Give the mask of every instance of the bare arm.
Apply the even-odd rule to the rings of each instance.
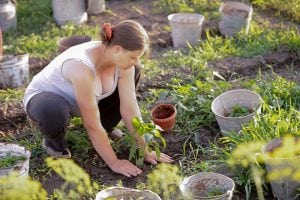
[[[130,177],[131,175],[136,176],[142,171],[126,160],[119,160],[114,152],[107,136],[107,134],[100,121],[100,116],[97,103],[95,98],[94,89],[94,76],[93,71],[86,66],[82,63],[77,61],[71,60],[64,63],[63,69],[63,73],[66,78],[72,83],[75,93],[76,101],[80,110],[81,115],[84,125],[87,130],[90,139],[97,152],[113,171],[117,172]]]
[[[120,73],[119,84],[118,84],[120,100],[120,107],[121,115],[128,130],[131,134],[134,134],[134,129],[132,123],[132,119],[135,117],[142,118],[141,115],[139,107],[137,102],[135,89],[134,76],[134,68],[132,67],[131,69],[127,70],[121,70]],[[146,161],[156,165],[157,161],[164,162],[172,162],[172,160],[168,155],[161,153],[161,154],[160,158],[157,158],[155,152],[150,152],[146,151],[145,154],[145,161]],[[139,136],[137,133],[135,136],[140,148],[145,148],[146,144],[144,138]]]

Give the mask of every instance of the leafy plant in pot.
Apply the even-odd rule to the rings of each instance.
[[[17,172],[19,176],[28,175],[29,169],[29,160],[31,155],[30,151],[26,150],[25,148],[20,146],[16,144],[12,144],[0,143],[0,177],[3,176],[8,175],[11,171]]]
[[[235,186],[235,185],[234,181],[230,178],[224,175],[218,173],[208,172],[201,172],[199,173],[186,178],[182,181],[180,185],[180,189],[185,199],[191,199],[222,200],[231,200]]]
[[[175,125],[177,110],[175,106],[171,104],[160,104],[156,106],[151,110],[151,118],[154,123],[154,124],[158,125],[160,129],[166,132],[169,132],[173,130]]]
[[[262,101],[260,95],[252,91],[245,89],[238,89],[234,90],[231,90],[223,93],[216,97],[213,101],[211,105],[211,109],[215,115],[219,126],[223,135],[226,136],[228,135],[227,132],[233,132],[237,133],[241,130],[243,125],[249,123],[253,118],[256,112],[260,113],[261,103]]]

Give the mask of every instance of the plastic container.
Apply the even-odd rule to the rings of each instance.
[[[29,162],[31,154],[31,152],[20,146],[16,144],[12,144],[0,143],[0,158],[2,158],[9,154],[17,156],[22,156],[26,157],[26,160],[24,161],[16,162],[18,163],[10,167],[0,168],[0,177],[3,176],[7,175],[11,172],[13,171],[17,172],[19,176],[27,176],[29,172]]]
[[[221,20],[219,24],[219,29],[222,35],[228,36],[232,36],[236,33],[240,32],[242,29],[246,35],[247,34],[249,30],[251,20],[252,16],[253,10],[252,6],[240,2],[232,1],[227,1],[222,3],[219,9],[219,11],[221,15]]]
[[[105,0],[87,0],[87,5],[88,3],[87,9],[87,13],[91,15],[96,15],[101,13],[105,11]]]
[[[61,38],[57,41],[58,49],[59,53],[61,53],[67,49],[71,47],[82,43],[91,41],[91,37],[84,35],[75,35],[73,36],[65,37]]]
[[[78,25],[87,21],[86,3],[85,0],[52,0],[52,5],[54,18],[57,24],[61,26],[66,24],[69,23],[73,23]]]
[[[171,27],[171,32],[173,44],[176,49],[188,46],[187,42],[188,43],[192,45],[196,44],[199,42],[202,30],[202,25],[205,17],[199,14],[191,13],[174,13],[169,15],[168,16],[168,20]]]
[[[214,200],[231,200],[235,186],[235,185],[234,181],[230,178],[224,175],[218,173],[208,172],[201,172],[199,173],[191,176],[184,179],[182,183],[180,185],[180,189],[182,193],[182,194],[185,198],[183,199]]]
[[[25,83],[28,79],[29,77],[29,54],[24,54],[22,55],[15,55],[17,56],[11,55],[4,55],[0,61],[0,87],[1,89],[10,88],[15,88],[20,86]]]
[[[4,32],[12,28],[15,28],[17,24],[16,9],[15,5],[10,1],[8,0],[0,0],[0,26],[3,32]]]
[[[260,110],[261,98],[258,94],[252,91],[244,89],[236,89],[238,90],[233,90],[225,92],[220,95],[214,99],[211,105],[211,109],[215,115],[219,126],[223,135],[226,136],[226,132],[230,131],[238,133],[242,129],[242,125],[248,123],[252,119],[254,115],[256,110]],[[243,106],[249,109],[253,110],[253,112],[245,116],[237,117],[228,117],[228,115],[232,110],[235,105]]]
[[[118,187],[110,187],[97,193],[96,198],[95,200],[104,200],[108,199],[121,200],[139,199],[148,200],[161,200],[161,198],[155,193],[149,190],[138,190],[130,188]]]
[[[292,200],[297,199],[296,197],[298,193],[297,190],[300,186],[300,182],[299,181],[295,181],[292,177],[285,177],[277,180],[270,181],[271,186],[272,190],[273,193],[276,198],[282,200]],[[279,172],[282,171],[290,170],[290,172],[296,173],[299,168],[298,168],[296,163],[300,163],[300,155],[290,158],[271,158],[267,160],[265,160],[265,165],[268,173],[274,170],[275,170]],[[269,153],[275,150],[281,146],[283,141],[283,138],[275,138],[271,140],[270,140],[264,147],[262,151],[264,153]]]

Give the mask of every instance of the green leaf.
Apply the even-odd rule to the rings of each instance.
[[[155,146],[155,149],[156,155],[159,159],[160,157],[160,152],[161,154],[159,147],[157,146]]]
[[[146,142],[147,143],[148,143],[152,140],[153,140],[154,137],[152,137],[154,136],[148,133],[146,133],[145,135],[144,133],[144,138]]]

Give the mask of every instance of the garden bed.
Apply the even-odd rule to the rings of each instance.
[[[274,72],[288,80],[300,84],[300,50],[292,51],[284,44],[280,44],[277,48],[269,48],[266,52],[256,55],[242,56],[230,55],[219,58],[207,59],[207,63],[202,63],[198,65],[207,65],[210,70],[217,72],[218,76],[214,76],[215,81],[221,79],[233,83],[233,87],[242,87],[234,83],[243,80],[250,80],[256,78],[260,73],[264,76],[270,75]],[[58,175],[47,167],[44,161],[48,154],[41,148],[41,136],[34,127],[30,126],[19,97],[14,100],[0,102],[0,140],[7,141],[20,141],[31,148],[30,175],[41,182],[44,188],[51,194],[53,190],[60,187],[64,182]],[[106,2],[106,6],[109,11],[98,15],[89,17],[87,24],[91,26],[102,24],[108,22],[114,24],[124,19],[133,19],[141,23],[149,33],[151,40],[152,52],[150,60],[159,61],[164,59],[164,54],[172,49],[172,40],[168,28],[167,13],[158,12],[153,5],[153,1],[125,1],[111,0]],[[221,137],[216,121],[212,120],[210,125],[204,123],[190,130],[180,126],[185,122],[179,121],[172,133],[163,134],[168,146],[162,151],[172,156],[175,164],[187,170],[182,173],[190,175],[199,171],[207,170],[207,166],[201,165],[202,161],[219,159],[214,155],[200,150],[196,156],[194,151],[197,147],[210,148],[210,142],[221,145],[218,141]],[[89,142],[83,126],[74,124],[68,128],[68,138],[74,161],[86,171],[92,179],[106,186],[116,185],[121,181],[123,186],[135,188],[146,182],[147,176],[156,166],[147,164],[141,167],[144,173],[134,178],[129,178],[112,172],[101,159]],[[165,62],[153,69],[147,67],[137,88],[139,100],[144,110],[149,112],[156,102],[171,102],[175,100],[168,96],[158,95],[150,107],[146,97],[153,96],[150,90],[168,89],[172,83],[172,78],[179,79],[184,83],[191,81],[195,72],[188,64],[183,66],[168,66],[168,64],[176,65],[176,51],[174,62]],[[269,29],[287,30],[292,26],[296,26],[293,22],[275,17],[271,11],[262,11],[254,9],[255,14],[253,20]],[[209,19],[205,21],[201,37],[203,41],[208,39],[205,30],[210,31],[210,37],[220,37],[217,26],[217,19]],[[30,60],[30,72],[32,76],[40,71],[51,60],[47,58],[40,58],[32,56]],[[119,158],[128,159],[129,151],[122,142],[112,141],[113,146],[116,150]],[[213,167],[214,171],[231,177],[236,174],[222,162]],[[237,185],[237,191],[232,199],[245,199],[244,189]],[[79,133],[81,140],[73,139]],[[266,198],[273,199],[271,192]],[[153,77],[152,70],[156,72]],[[200,80],[205,78],[199,76]]]

